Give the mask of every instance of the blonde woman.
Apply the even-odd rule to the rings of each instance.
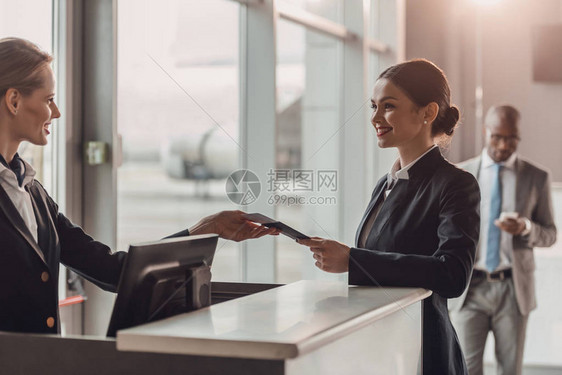
[[[109,247],[93,239],[58,211],[58,207],[39,182],[34,179],[35,173],[33,167],[19,157],[17,151],[21,141],[27,141],[35,145],[46,145],[54,120],[61,116],[55,101],[55,78],[50,65],[52,57],[27,40],[15,38],[0,39],[0,330],[9,331],[43,333],[58,333],[60,325],[58,314],[58,280],[59,262],[106,290],[115,292],[126,253],[120,252],[112,253]],[[277,230],[263,227],[245,220],[241,211],[224,211],[205,218],[188,230],[184,230],[171,236],[180,236],[210,233],[217,233],[223,238],[239,241],[271,234],[277,234]]]

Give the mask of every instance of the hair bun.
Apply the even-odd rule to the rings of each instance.
[[[457,107],[453,105],[453,106],[448,107],[445,112],[445,117],[443,123],[444,131],[446,135],[451,136],[453,133],[457,123],[459,120],[460,116],[460,112]]]

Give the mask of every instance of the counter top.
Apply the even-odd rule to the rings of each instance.
[[[117,335],[117,350],[161,353],[203,355],[223,357],[238,357],[262,359],[284,359],[295,358],[360,329],[392,313],[408,314],[403,308],[431,295],[431,291],[417,288],[386,288],[349,286],[343,282],[315,281],[301,281],[290,284],[159,321],[119,331]]]

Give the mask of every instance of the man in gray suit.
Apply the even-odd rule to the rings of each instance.
[[[520,140],[519,125],[520,114],[514,107],[505,105],[490,108],[485,119],[486,147],[480,156],[459,164],[478,179],[482,194],[480,240],[476,255],[475,265],[469,287],[461,297],[451,302],[451,316],[459,337],[470,375],[481,375],[483,371],[483,354],[488,332],[492,331],[496,344],[495,351],[498,364],[497,375],[512,375],[521,374],[525,334],[529,314],[536,306],[534,273],[535,267],[533,247],[549,247],[556,241],[556,229],[553,218],[549,176],[548,172],[517,155],[516,150]]]

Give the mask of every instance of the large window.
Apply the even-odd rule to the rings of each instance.
[[[344,207],[361,207],[352,216],[358,224],[368,194],[357,194],[353,205],[341,195],[342,184],[349,182],[342,181],[344,150],[364,140],[360,137],[344,139],[344,133],[351,127],[368,127],[367,117],[355,114],[356,110],[365,107],[366,97],[350,103],[345,114],[343,106],[345,69],[363,71],[361,59],[345,66],[344,47],[346,42],[355,43],[353,53],[361,52],[361,40],[342,34],[346,4],[342,1],[281,1],[272,3],[279,6],[279,19],[259,25],[275,27],[275,44],[261,46],[263,56],[276,55],[275,78],[275,95],[247,86],[261,83],[253,69],[242,75],[246,81],[239,83],[240,72],[253,63],[239,57],[239,48],[255,48],[255,34],[243,35],[247,27],[260,17],[268,17],[267,3],[249,3],[257,12],[243,12],[238,2],[222,0],[204,1],[144,1],[140,7],[137,1],[123,0],[118,3],[118,132],[122,139],[123,163],[118,171],[118,249],[126,249],[131,242],[155,239],[194,223],[203,216],[225,209],[240,208],[227,199],[225,192],[225,178],[239,167],[243,131],[275,133],[274,157],[266,156],[268,173],[258,173],[269,206],[276,206],[268,213],[310,235],[341,240],[354,238],[340,218]],[[251,267],[268,268],[264,274],[275,275],[270,281],[285,283],[301,279],[341,277],[317,271],[307,249],[283,237],[278,237],[274,244],[274,258],[247,264],[249,253],[242,253],[235,243],[220,241],[213,271],[214,280],[253,280]],[[264,108],[256,105],[255,98],[238,98],[246,89],[253,95],[276,98],[275,124],[249,125],[248,115],[240,111],[250,101],[250,116]],[[365,77],[359,77],[358,81],[348,82],[346,89],[362,93]],[[261,254],[272,251],[266,242],[259,242],[257,247],[265,246]],[[249,203],[244,209],[252,213],[258,207]],[[362,6],[358,3],[352,11],[362,14]],[[262,142],[260,138],[252,135],[249,142]],[[247,57],[253,54],[241,51]]]
[[[363,24],[369,15],[363,2],[327,1],[252,1],[212,0],[121,0],[117,3],[117,102],[99,104],[97,100],[85,101],[89,111],[117,111],[116,133],[120,134],[122,155],[111,159],[113,168],[85,168],[85,196],[110,197],[117,207],[86,205],[84,214],[98,238],[115,228],[104,218],[117,211],[116,249],[126,250],[130,243],[157,239],[192,225],[202,217],[227,208],[263,213],[281,220],[310,235],[336,239],[351,244],[369,195],[364,186],[372,170],[367,171],[364,133],[369,125],[361,110],[367,102],[364,92],[366,73],[365,38]],[[316,269],[307,249],[283,237],[270,237],[238,244],[220,240],[213,265],[213,280],[285,283],[309,278],[345,278],[345,275],[330,275]],[[261,181],[261,195],[253,202],[231,202],[225,192],[229,174],[241,167],[255,172]],[[104,123],[89,122],[87,133],[112,145],[111,150],[119,150],[114,134],[106,132],[111,121],[107,116]],[[114,41],[106,37],[108,17],[103,17],[104,22],[88,24],[103,40],[105,48],[112,48]],[[91,314],[97,317],[108,308],[105,301]],[[92,91],[100,95],[110,95],[112,91],[105,86]],[[98,43],[84,47],[96,59]],[[110,16],[108,7],[91,7]],[[117,189],[101,190],[113,184],[117,176]],[[89,294],[89,306],[98,305]],[[109,59],[99,56],[100,62],[107,64]],[[236,187],[243,188],[251,183],[247,181]],[[94,74],[96,82],[105,78]],[[289,200],[302,197],[297,203]]]
[[[319,16],[325,19],[338,23],[342,23],[342,13],[343,4],[344,0],[281,0],[284,4],[282,5],[298,8]]]
[[[395,6],[392,2],[377,0],[371,0],[370,11],[369,33],[371,38],[379,43],[391,46],[401,46],[397,39],[396,26],[396,13]],[[368,145],[372,145],[367,150],[368,157],[365,159],[369,166],[369,170],[378,171],[370,176],[370,181],[365,181],[369,185],[368,189],[372,190],[379,178],[389,171],[390,167],[398,157],[398,153],[395,148],[382,149],[377,146],[377,137],[373,128],[367,134]],[[375,49],[371,49],[369,53],[368,79],[367,82],[367,98],[372,97],[375,82],[381,72],[386,68],[394,64],[399,58],[399,47],[385,53],[380,53]],[[367,119],[370,119],[372,112],[370,105],[366,105]]]
[[[224,0],[149,0],[142,2],[134,0],[120,0],[118,4],[118,132],[122,138],[123,162],[118,171],[118,249],[126,249],[130,243],[157,239],[195,224],[202,217],[222,210],[239,208],[228,200],[225,191],[225,177],[238,168],[239,150],[238,146],[239,130],[239,4]],[[220,240],[214,263],[213,276],[215,280],[236,280],[240,279],[238,244]]]
[[[340,239],[338,207],[339,200],[338,187],[340,140],[341,114],[340,110],[341,100],[342,55],[341,41],[333,37],[323,35],[282,19],[277,27],[277,129],[276,133],[277,153],[276,167],[268,178],[269,200],[277,206],[277,218],[301,230],[310,236]],[[279,237],[277,243],[277,281],[281,283],[331,276],[316,269],[310,253],[307,249],[284,237]],[[337,7],[330,6],[325,10],[329,13],[337,12]]]

